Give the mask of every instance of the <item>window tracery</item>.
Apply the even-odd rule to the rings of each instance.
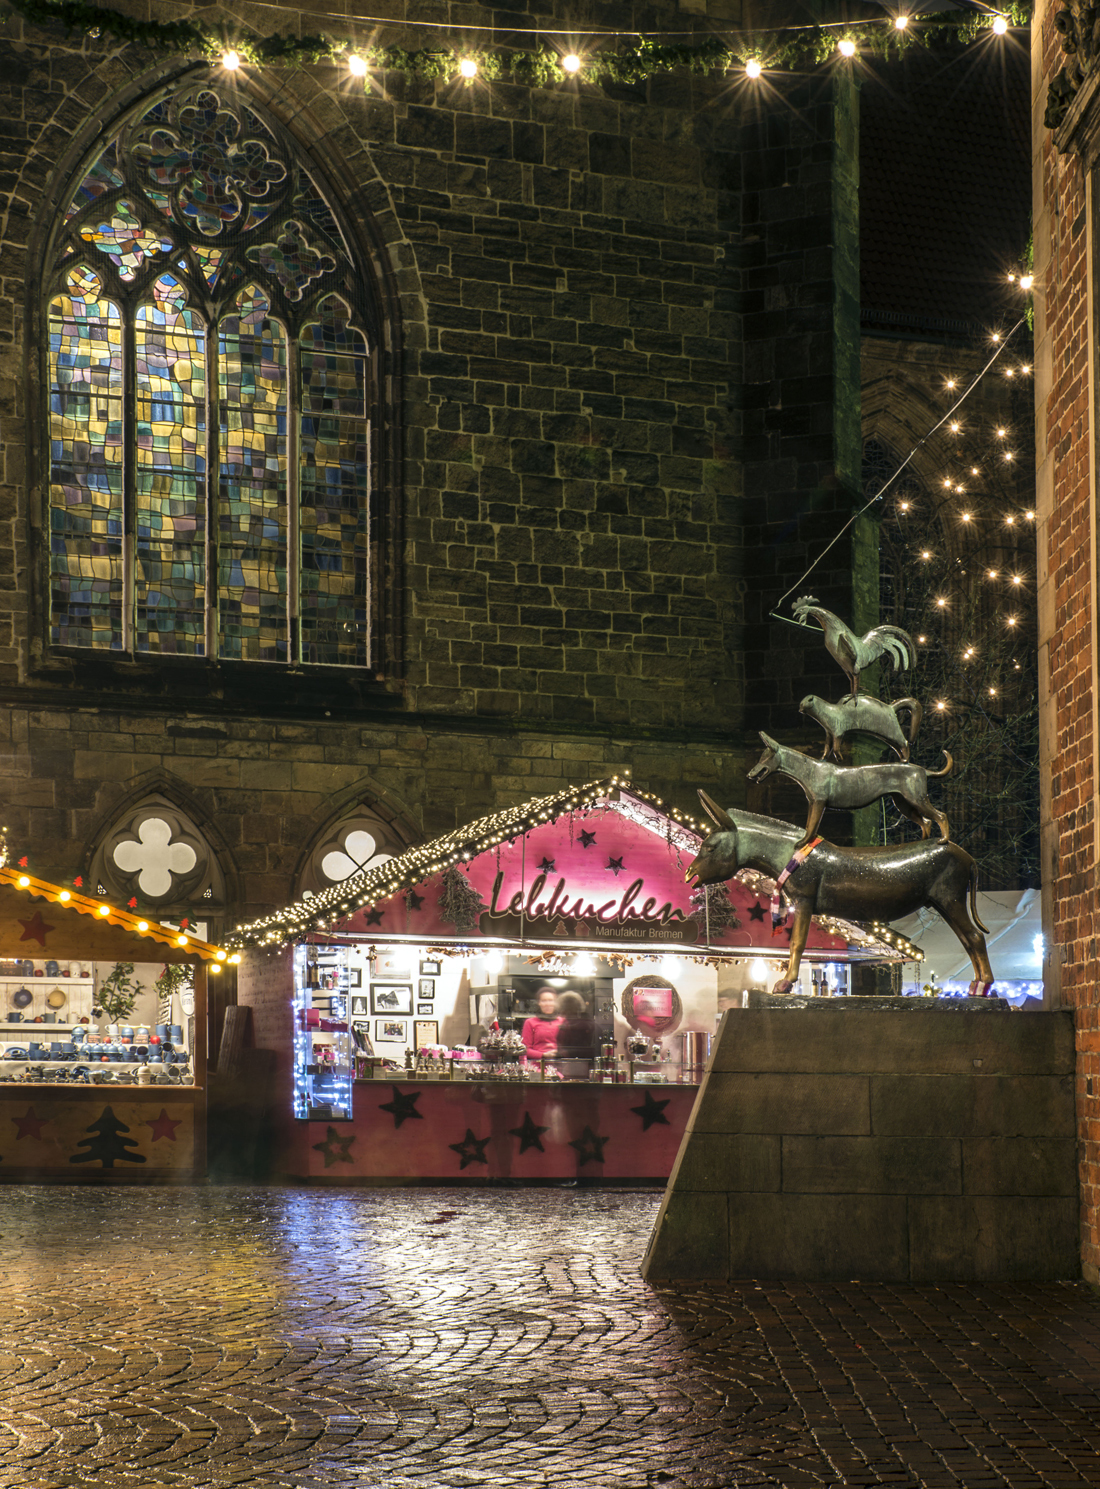
[[[76,183],[61,227],[48,288],[50,639],[54,645],[136,654],[351,666],[370,664],[370,356],[365,301],[352,250],[311,164],[308,169],[284,135],[252,105],[208,86],[190,86],[126,121]]]

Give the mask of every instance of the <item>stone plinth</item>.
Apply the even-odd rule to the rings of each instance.
[[[732,1010],[726,1013],[671,1176],[643,1265],[647,1279],[731,1280],[740,1278],[940,1281],[1059,1280],[1080,1276],[1073,1075],[1074,1029],[1071,1012],[1020,1013],[990,1010],[975,1018],[959,1010],[862,1008],[861,1000],[837,999],[802,1008]]]

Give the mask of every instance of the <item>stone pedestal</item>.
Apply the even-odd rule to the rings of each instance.
[[[647,1279],[765,1279],[935,1281],[1064,1280],[1080,1276],[1073,1075],[1074,1029],[1071,1012],[1018,1013],[986,1004],[980,1013],[938,1008],[933,1000],[886,1000],[868,1009],[860,999],[812,1000],[804,1007],[727,1011],[673,1170],[642,1268]]]

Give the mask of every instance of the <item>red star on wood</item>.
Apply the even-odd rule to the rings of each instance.
[[[16,1117],[10,1118],[18,1128],[17,1141],[29,1137],[36,1139],[41,1139],[41,1129],[50,1119],[37,1117],[34,1112],[33,1106],[29,1106],[26,1114],[22,1117]]]
[[[56,928],[52,925],[44,922],[40,911],[36,910],[34,916],[27,920],[20,919],[19,923],[23,926],[23,932],[19,941],[37,941],[39,945],[45,947],[46,937]]]
[[[181,1125],[182,1119],[169,1119],[166,1109],[162,1107],[160,1115],[154,1120],[141,1123],[151,1128],[151,1141],[155,1142],[163,1137],[175,1143],[175,1128]]]

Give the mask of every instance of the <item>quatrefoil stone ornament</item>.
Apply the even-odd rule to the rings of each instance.
[[[117,844],[113,853],[114,863],[126,874],[138,873],[138,888],[150,898],[162,898],[171,892],[174,875],[184,875],[194,868],[197,860],[194,848],[183,842],[172,843],[172,828],[160,818],[150,817],[141,822],[137,830],[137,840],[129,839]]]
[[[354,829],[345,838],[343,851],[337,850],[327,853],[322,860],[321,867],[324,874],[333,883],[338,883],[370,867],[375,867],[389,860],[393,856],[387,853],[376,853],[377,842],[366,830]]]

